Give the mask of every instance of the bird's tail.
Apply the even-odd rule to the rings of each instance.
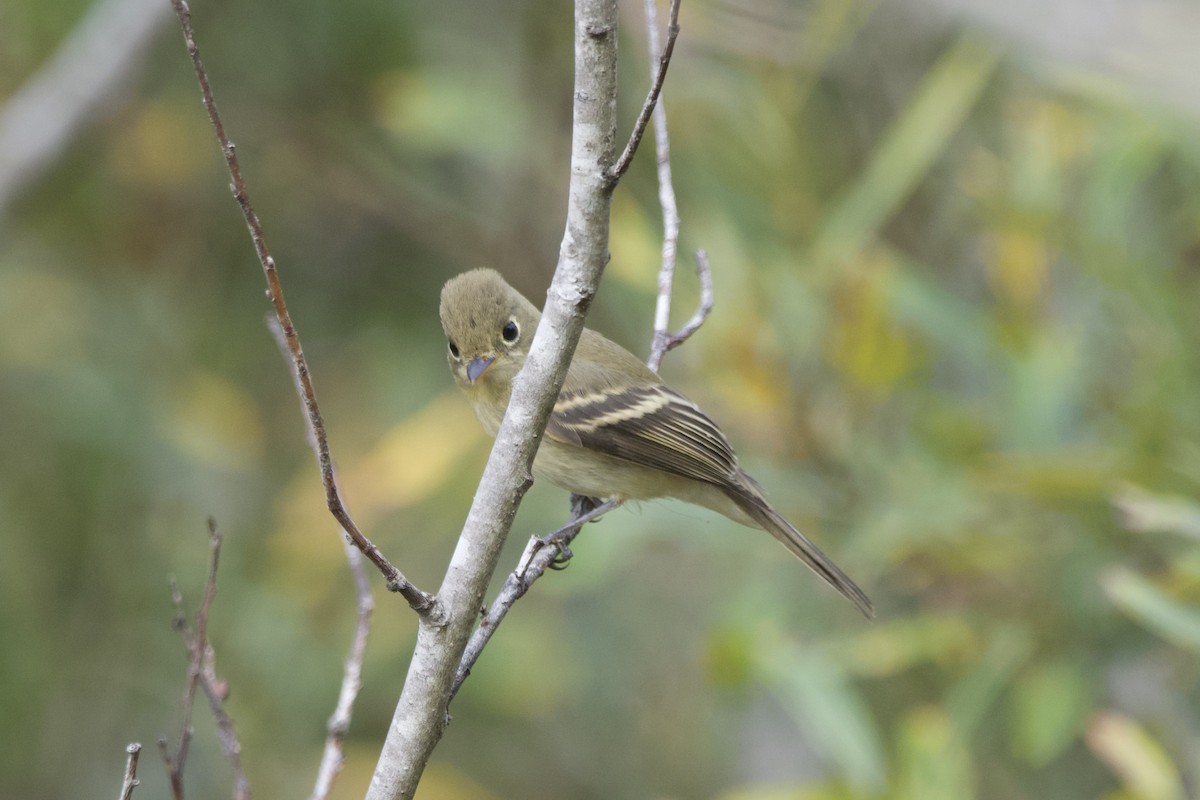
[[[856,606],[861,613],[869,619],[873,619],[875,615],[873,604],[863,591],[813,543],[770,506],[750,477],[745,475],[747,485],[730,487],[726,491],[731,500],[760,526],[771,534],[819,576]]]

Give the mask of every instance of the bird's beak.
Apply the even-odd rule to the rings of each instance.
[[[495,355],[488,357],[476,357],[471,359],[467,366],[467,376],[470,382],[474,383],[491,365],[495,360]]]

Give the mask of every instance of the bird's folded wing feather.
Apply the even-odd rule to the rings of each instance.
[[[553,439],[628,460],[635,463],[706,482],[726,484],[738,469],[732,448],[717,426],[692,402],[664,385],[633,388],[609,387],[599,391],[563,393],[554,407],[545,433]]]

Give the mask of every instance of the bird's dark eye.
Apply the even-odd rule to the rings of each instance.
[[[518,340],[519,334],[519,328],[515,320],[511,320],[502,328],[502,336],[505,341],[511,344]]]
[[[448,346],[450,354],[457,360],[460,356],[460,352],[458,348],[453,341],[449,341]]]

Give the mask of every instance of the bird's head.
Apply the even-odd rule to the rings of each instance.
[[[448,363],[458,383],[465,388],[485,385],[508,386],[524,362],[539,316],[538,310],[495,271],[487,268],[480,268],[459,275],[447,282],[441,293],[440,319],[448,341]]]

